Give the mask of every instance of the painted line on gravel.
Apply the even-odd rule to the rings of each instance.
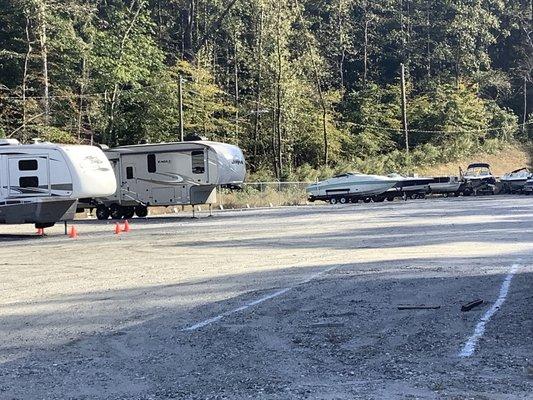
[[[497,311],[498,311],[505,301],[507,296],[512,279],[519,267],[519,264],[513,264],[511,267],[500,288],[499,297],[492,306],[482,317],[480,321],[476,326],[473,335],[468,339],[458,356],[464,358],[469,357],[474,353],[478,341],[484,334],[486,325]]]
[[[268,300],[278,297],[299,286],[308,283],[324,274],[329,272],[339,267],[339,265],[335,265],[317,273],[312,275],[306,279],[292,286],[284,288],[269,294],[265,296],[245,304],[244,305],[229,311],[227,311],[218,315],[182,329],[180,331],[194,331],[201,328],[219,321],[226,317],[236,313],[244,311],[251,307],[258,305]]]

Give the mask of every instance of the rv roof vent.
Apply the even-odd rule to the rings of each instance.
[[[14,139],[13,139],[4,138],[0,139],[0,146],[5,145],[3,146],[10,145],[18,145],[20,144],[18,140]]]

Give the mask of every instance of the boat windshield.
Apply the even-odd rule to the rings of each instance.
[[[342,173],[344,174],[340,174],[333,177],[334,178],[338,178],[347,177],[353,175],[353,173]]]
[[[472,167],[472,166],[467,169],[465,176],[490,176],[492,175],[489,168],[484,166],[478,166]]]

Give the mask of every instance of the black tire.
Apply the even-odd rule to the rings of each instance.
[[[127,207],[123,207],[123,213],[122,217],[125,219],[132,219],[135,213],[135,208],[131,206]]]
[[[143,218],[147,216],[148,214],[148,207],[143,205],[139,205],[135,207],[135,213],[138,217]]]
[[[385,198],[381,196],[376,196],[373,198],[374,202],[376,202],[380,203],[385,201]]]
[[[343,197],[342,196],[339,200],[339,203],[344,204],[348,203],[347,202],[347,198]]]
[[[335,204],[337,203],[337,199],[335,198],[330,198],[329,200],[330,204],[334,205]]]
[[[109,212],[112,219],[122,219],[123,215],[123,207],[118,204],[112,204],[109,208]]]
[[[372,199],[369,197],[365,198],[363,200],[364,203],[370,203]]]
[[[455,196],[453,197],[459,197],[461,193],[458,191],[456,193],[455,191],[453,195]]]
[[[394,201],[394,196],[390,196],[386,197],[386,200],[390,202]]]
[[[101,204],[102,205],[98,205],[96,209],[96,216],[98,220],[106,220],[109,218],[110,214],[110,213],[109,209],[105,206]]]

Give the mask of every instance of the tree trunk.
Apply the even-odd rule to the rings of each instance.
[[[427,65],[426,66],[428,79],[431,78],[431,46],[430,41],[431,29],[431,16],[430,12],[431,8],[431,2],[429,1],[427,2],[426,19],[426,61]]]
[[[120,87],[118,83],[115,83],[114,86],[113,91],[110,102],[109,111],[107,132],[110,139],[112,145],[116,145],[117,139],[114,129],[114,118],[115,110],[120,92]],[[140,12],[144,5],[144,1],[140,0],[137,9],[121,40],[121,42],[119,50],[118,63],[122,61],[125,45],[130,33],[134,26],[140,13]],[[131,11],[135,4],[135,0],[131,5]],[[107,90],[106,92],[106,99],[107,97]]]
[[[368,5],[366,1],[364,7],[365,20],[364,23],[364,53],[363,58],[364,56],[363,65],[364,63],[363,79],[363,83],[365,86],[367,82],[368,70],[368,50],[369,40],[368,33],[369,25],[371,21],[372,20],[368,18],[368,8],[367,10]]]
[[[256,50],[257,58],[257,66],[256,87],[255,110],[253,144],[253,163],[252,168],[257,171],[258,163],[258,146],[259,136],[260,114],[261,91],[262,69],[262,46],[263,24],[263,18],[264,14],[262,2],[260,4],[260,11],[258,28],[257,37],[257,46]]]
[[[47,33],[46,9],[46,5],[44,1],[40,1],[39,6],[38,16],[39,24],[39,38],[41,54],[42,64],[43,93],[43,104],[45,124],[48,125],[50,121],[50,109],[49,88],[48,63]]]
[[[524,135],[525,136],[527,129],[526,122],[527,124],[527,78],[524,74],[524,114],[522,118],[522,127]]]
[[[26,22],[25,29],[26,38],[27,44],[27,50],[25,55],[23,72],[22,83],[22,141],[24,142],[27,138],[26,126],[27,120],[27,116],[26,93],[27,89],[28,69],[29,60],[31,55],[32,49],[32,42],[30,38],[30,24],[29,11],[25,11]]]
[[[184,29],[183,46],[184,50],[183,52],[184,56],[187,60],[191,62],[195,60],[195,52],[193,42],[194,22],[196,17],[195,12],[195,0],[189,0],[189,9],[185,12],[184,21],[185,28]]]
[[[78,113],[78,127],[77,137],[79,143],[82,135],[83,113],[85,88],[87,81],[87,55],[84,50],[82,61],[81,72],[81,77],[79,90]]]
[[[276,91],[276,106],[275,113],[276,111],[275,128],[277,136],[277,162],[278,166],[277,171],[277,178],[280,179],[283,168],[283,163],[282,159],[283,155],[282,145],[281,124],[281,89],[282,67],[282,61],[280,37],[281,33],[280,31],[281,17],[281,12],[280,5],[278,2],[277,25],[276,40],[277,62]]]
[[[235,30],[234,39],[234,89],[235,111],[235,139],[238,140],[239,130],[239,81],[238,58],[237,35],[237,33]]]

